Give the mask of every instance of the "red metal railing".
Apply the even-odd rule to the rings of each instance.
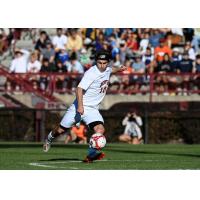
[[[142,74],[136,73],[132,73],[128,74],[118,73],[111,76],[109,89],[108,89],[107,93],[112,94],[119,94],[119,93],[132,95],[140,93],[145,95],[149,95],[150,101],[152,101],[152,95],[157,94],[166,95],[166,93],[177,95],[180,93],[184,93],[188,95],[196,93],[200,94],[200,73],[146,73]],[[0,76],[6,76],[7,80],[4,88],[4,92],[7,91],[12,92],[18,90],[25,92],[33,92],[39,95],[43,95],[48,100],[55,101],[54,93],[73,93],[79,81],[81,80],[82,74],[68,73],[28,73],[24,74],[14,73],[11,74],[0,68]]]

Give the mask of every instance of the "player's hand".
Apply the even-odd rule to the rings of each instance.
[[[84,114],[84,110],[83,106],[79,106],[77,110],[77,112],[79,112],[82,116]]]

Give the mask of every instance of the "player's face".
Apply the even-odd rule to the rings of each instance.
[[[108,65],[108,61],[106,60],[97,60],[97,67],[98,67],[100,71],[105,71]]]

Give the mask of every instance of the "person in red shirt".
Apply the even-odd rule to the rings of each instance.
[[[171,58],[172,54],[172,50],[167,46],[166,46],[164,42],[166,41],[164,39],[160,39],[160,44],[159,46],[155,48],[155,53],[154,51],[155,58],[157,62],[162,62],[165,54],[168,54]]]
[[[130,31],[127,35],[127,47],[133,52],[137,51],[139,47],[139,45],[137,41],[137,34],[133,33],[130,33]]]

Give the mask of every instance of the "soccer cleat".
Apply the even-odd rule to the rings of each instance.
[[[51,143],[47,140],[45,140],[45,142],[43,146],[43,150],[44,152],[48,152],[51,146]]]
[[[83,161],[83,162],[88,163],[90,163],[96,160],[101,160],[105,157],[105,153],[101,152],[103,153],[99,153],[97,154],[93,157],[91,157],[87,156]]]

